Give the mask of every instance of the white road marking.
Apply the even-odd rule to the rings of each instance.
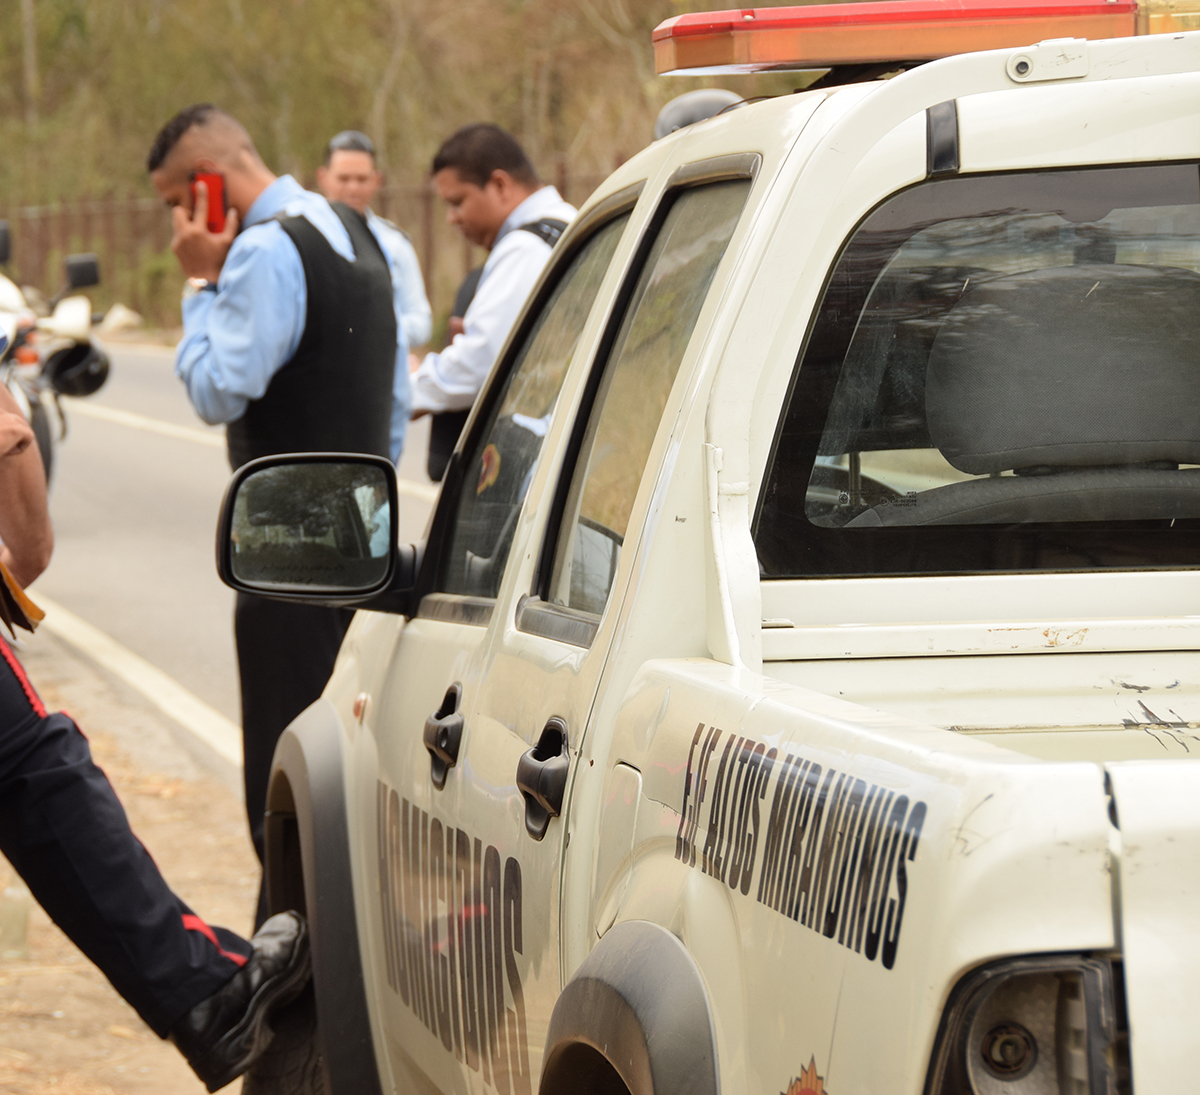
[[[109,636],[35,589],[30,594],[46,614],[41,626],[71,645],[128,684],[169,717],[181,725],[222,760],[240,771],[242,764],[242,744],[240,728],[162,671]]]
[[[74,399],[65,401],[70,414],[76,414],[176,439],[185,440],[223,450],[225,446],[224,436],[221,432],[204,430],[194,427],[183,426],[135,413]]]
[[[141,343],[121,341],[110,334],[106,335],[102,332],[98,332],[103,345],[109,350],[116,353],[158,357],[170,362],[174,361],[176,347],[151,343]]]
[[[397,489],[400,495],[410,497],[433,505],[437,500],[440,488],[432,484],[421,483],[397,477]]]
[[[223,450],[225,445],[224,433],[179,425],[151,417],[76,399],[67,399],[66,403],[72,413],[180,440],[184,440]],[[398,478],[397,487],[400,494],[431,504],[437,500],[439,490],[438,486]]]

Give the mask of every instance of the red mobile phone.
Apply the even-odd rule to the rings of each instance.
[[[206,184],[208,198],[207,227],[209,232],[218,233],[224,231],[227,209],[223,174],[213,172],[197,171],[191,174],[191,195],[194,209],[196,197],[196,182],[201,181]]]

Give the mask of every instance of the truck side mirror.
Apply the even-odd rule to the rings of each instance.
[[[11,236],[9,224],[7,220],[0,220],[0,265],[6,264],[10,261],[11,255]]]
[[[98,257],[93,253],[85,253],[66,256],[64,263],[66,278],[70,289],[79,289],[91,287],[100,284],[100,275]]]
[[[217,541],[218,571],[223,582],[239,591],[291,601],[370,608],[409,615],[407,594],[414,588],[420,551],[411,547],[401,551],[398,545],[398,496],[394,468],[386,458],[368,455],[317,453],[263,457],[239,468],[228,486],[222,508]]]

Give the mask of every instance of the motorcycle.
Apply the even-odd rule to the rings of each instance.
[[[59,396],[85,397],[96,393],[107,380],[110,367],[108,355],[92,338],[93,315],[89,298],[77,292],[100,283],[99,263],[95,254],[75,254],[64,259],[66,285],[47,302],[31,301],[15,282],[0,272],[0,341],[7,342],[0,351],[0,382],[5,385],[29,420],[38,445],[48,484],[54,466],[54,444],[66,438],[67,420]],[[0,267],[10,261],[11,239],[8,222],[0,220]]]

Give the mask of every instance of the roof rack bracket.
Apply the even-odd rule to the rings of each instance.
[[[927,177],[934,178],[956,175],[960,168],[958,118],[956,100],[949,100],[929,107],[926,112],[927,148]]]
[[[1086,39],[1064,38],[1041,42],[1034,47],[1014,52],[1006,61],[1006,71],[1010,79],[1017,83],[1022,83],[1087,77],[1089,70],[1089,58]]]

